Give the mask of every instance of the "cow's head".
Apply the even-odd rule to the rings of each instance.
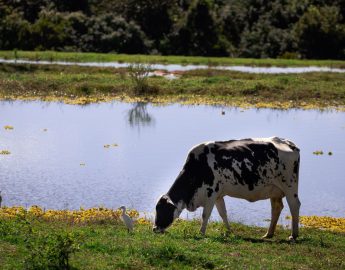
[[[167,228],[172,224],[174,220],[177,216],[177,208],[175,205],[167,195],[162,195],[159,199],[156,206],[156,210],[155,223],[153,229],[154,232],[159,232],[163,233],[165,230]]]

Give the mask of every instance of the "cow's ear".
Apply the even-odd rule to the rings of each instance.
[[[175,207],[175,205],[172,201],[168,195],[163,195],[161,198],[168,203],[174,205]]]

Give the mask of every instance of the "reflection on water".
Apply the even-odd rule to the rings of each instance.
[[[149,126],[154,124],[154,118],[148,113],[147,108],[147,103],[142,102],[138,102],[134,104],[133,103],[133,108],[129,109],[128,112],[128,121],[130,125],[130,126],[134,127]]]
[[[222,107],[173,105],[158,107],[150,104],[138,103],[133,104],[116,102],[112,103],[93,104],[86,106],[66,105],[60,103],[5,101],[0,103],[0,150],[10,150],[10,155],[0,155],[0,187],[5,205],[40,205],[46,208],[75,208],[101,205],[114,208],[123,205],[136,208],[140,211],[152,212],[158,197],[169,189],[184,164],[187,153],[192,146],[204,141],[238,138],[279,136],[291,139],[301,148],[300,193],[302,215],[321,215],[344,216],[345,205],[343,168],[345,157],[345,113],[337,112],[306,110],[291,110],[283,111],[267,109],[243,109]],[[254,203],[226,197],[226,202],[230,219],[252,224],[265,225],[264,219],[270,218],[270,204],[267,200]],[[311,154],[317,150],[321,150],[325,153],[332,152],[332,156],[326,155],[318,156]],[[286,202],[280,222],[289,214]],[[5,125],[13,126],[14,130],[4,130]],[[193,217],[193,214],[185,212],[185,216]],[[105,148],[106,144],[119,146]],[[218,218],[218,214],[214,211],[213,218]]]

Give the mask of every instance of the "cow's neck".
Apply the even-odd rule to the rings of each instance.
[[[174,204],[176,207],[177,208],[174,215],[174,218],[177,218],[186,207],[186,203],[182,200],[176,200],[176,198],[173,198],[175,197],[169,195],[169,192],[167,195]]]

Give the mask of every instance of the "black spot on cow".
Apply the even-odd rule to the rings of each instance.
[[[226,169],[230,170],[234,176],[236,184],[247,185],[249,190],[253,190],[261,178],[258,167],[272,166],[271,161],[273,161],[274,169],[278,170],[279,161],[278,152],[275,146],[269,142],[255,142],[249,138],[244,140],[220,142],[215,143],[217,147],[214,148],[214,152],[216,163],[214,166],[221,170]],[[233,166],[233,162],[239,164],[240,172],[237,171]],[[245,159],[247,159],[250,163],[252,165],[250,169],[245,165]],[[271,172],[273,176],[273,171],[271,168]]]
[[[292,177],[291,182],[294,181],[294,182],[298,182],[299,170],[300,162],[300,158],[298,157],[297,161],[294,162],[293,167],[293,179]]]
[[[267,175],[267,170],[265,168],[262,173],[265,178]]]
[[[168,198],[164,197],[162,197],[158,202],[156,206],[156,210],[155,225],[159,228],[166,228],[173,222],[174,212],[176,208],[177,207],[168,202]]]
[[[220,182],[217,182],[217,184],[215,188],[215,192],[218,192],[219,190],[219,186]]]
[[[208,154],[210,152],[208,147],[206,146],[205,145],[203,153],[206,154]]]
[[[296,194],[294,194],[294,197],[297,198],[299,196]]]
[[[213,186],[214,182],[214,175],[212,169],[208,164],[207,159],[207,154],[206,154],[208,147],[204,147],[203,152],[196,157],[196,156],[192,149],[187,158],[187,160],[182,170],[179,175],[170,189],[167,193],[173,202],[176,203],[181,200],[189,205],[194,195],[198,189],[204,185]],[[198,152],[195,148],[194,152]],[[197,147],[202,147],[201,145]]]
[[[300,149],[296,146],[294,144],[288,143],[289,148],[293,151],[301,152],[300,151]]]
[[[212,196],[213,190],[212,188],[207,188],[207,196],[210,197]]]

